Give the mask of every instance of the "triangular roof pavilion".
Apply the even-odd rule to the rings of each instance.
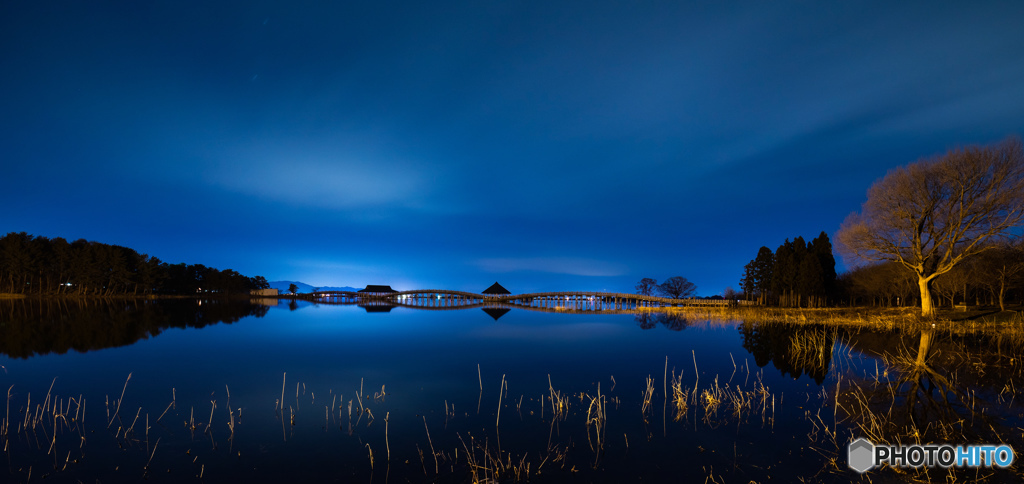
[[[496,282],[488,288],[483,291],[482,294],[491,295],[510,295],[511,293],[497,282]]]

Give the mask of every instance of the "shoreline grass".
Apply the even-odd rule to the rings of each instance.
[[[818,324],[834,326],[892,330],[897,329],[907,330],[934,329],[958,334],[1012,331],[1024,334],[1024,312],[1012,311],[975,310],[970,312],[941,311],[935,319],[925,319],[920,316],[920,310],[915,308],[889,308],[867,307],[833,308],[797,308],[751,307],[718,308],[704,307],[670,307],[666,308],[639,308],[636,313],[665,313],[682,316],[692,320],[705,320],[717,323],[750,322],[765,323]]]

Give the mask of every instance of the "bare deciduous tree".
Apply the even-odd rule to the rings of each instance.
[[[635,287],[637,294],[648,296],[652,295],[654,291],[658,286],[657,280],[650,278],[643,278]]]
[[[934,316],[930,287],[936,277],[949,271],[966,258],[984,251],[991,241],[1010,236],[1024,218],[1024,153],[1020,139],[1013,137],[993,146],[956,149],[941,156],[894,169],[873,184],[860,213],[853,213],[846,219],[837,235],[841,253],[854,261],[873,260],[889,260],[898,262],[916,275],[921,298],[922,316]]]
[[[675,276],[670,278],[660,285],[658,287],[659,292],[666,296],[675,299],[690,297],[696,293],[696,285],[689,281],[685,278],[680,276]]]
[[[912,275],[899,264],[892,262],[881,262],[857,267],[847,273],[846,277],[849,285],[849,291],[856,297],[864,298],[864,303],[870,301],[871,305],[888,306],[904,306],[910,303],[909,301],[916,289],[916,281],[911,280]]]
[[[937,307],[941,307],[942,303],[941,299],[948,299],[950,309],[955,307],[956,296],[961,294],[963,303],[967,304],[966,296],[964,293],[964,287],[971,279],[973,275],[969,269],[970,264],[961,264],[961,265],[933,280],[931,288],[934,294],[938,296],[939,301],[934,302]]]
[[[738,292],[730,286],[725,288],[722,294],[723,298],[731,301],[740,299],[744,295]]]
[[[1020,276],[1024,273],[1024,242],[1018,241],[1017,243],[1000,245],[984,253],[978,261],[979,274],[977,280],[980,285],[986,288],[992,297],[998,302],[1001,311],[1006,311],[1005,300],[1006,291],[1019,285]]]

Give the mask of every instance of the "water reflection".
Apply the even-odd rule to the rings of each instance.
[[[681,314],[670,312],[645,312],[636,313],[634,319],[640,328],[646,330],[652,329],[660,325],[672,331],[681,331],[690,326],[689,320]]]
[[[390,311],[397,306],[390,304],[359,304],[358,307],[362,308],[368,313],[385,313],[392,312]]]
[[[496,321],[506,314],[512,309],[508,308],[486,307],[481,309]]]
[[[199,476],[206,482],[278,482],[294,480],[295,468],[314,481],[419,482],[512,481],[520,471],[529,482],[720,481],[787,481],[846,482],[858,476],[844,466],[847,439],[862,436],[881,442],[973,441],[999,439],[1018,447],[1022,436],[1007,431],[1020,424],[1019,347],[995,345],[990,339],[904,332],[850,331],[819,325],[737,323],[649,311],[618,315],[560,310],[525,312],[491,323],[509,313],[508,307],[480,307],[458,312],[443,308],[368,315],[367,308],[335,306],[296,312],[316,304],[299,300],[292,305],[284,301],[262,320],[208,331],[164,335],[160,342],[79,357],[57,355],[28,362],[2,361],[11,372],[0,373],[11,407],[7,434],[9,480],[28,481],[49,475],[69,481],[136,482],[143,476],[153,482],[174,482]],[[182,302],[59,302],[54,308],[36,301],[0,302],[1,314],[18,314],[26,327],[51,325],[51,341],[66,330],[103,334],[113,326],[131,334],[155,335],[164,327],[195,327],[267,314],[265,307]],[[744,362],[746,350],[761,368],[771,364],[781,371],[760,371]],[[77,418],[79,408],[90,408],[87,420]],[[808,385],[806,374],[821,386]]]
[[[854,419],[861,432],[882,442],[893,442],[905,439],[915,442],[1003,442],[1020,438],[1021,415],[1015,380],[1021,377],[1021,368],[1012,355],[1020,355],[1020,342],[1008,341],[997,335],[952,335],[925,328],[916,335],[887,332],[864,332],[851,338],[852,347],[879,357],[885,362],[884,371],[847,381],[840,404]]]
[[[825,327],[816,326],[769,324],[769,325],[744,322],[739,327],[743,348],[750,352],[759,367],[763,367],[770,363],[784,375],[797,379],[804,375],[811,377],[820,386],[829,373],[836,336],[835,331],[828,331]]]
[[[269,307],[244,300],[209,300],[175,299],[161,300],[123,299],[14,299],[0,301],[0,312],[3,316],[0,327],[4,337],[0,342],[0,353],[16,358],[26,358],[52,353],[63,354],[71,350],[81,352],[130,345],[141,339],[157,336],[166,328],[199,328],[218,323],[230,324],[248,316],[261,317],[267,313]]]
[[[833,421],[808,413],[811,422],[817,421],[815,434],[820,431],[836,449],[836,460],[841,460],[848,442],[864,437],[876,444],[898,445],[940,443],[954,444],[1005,443],[1017,448],[1024,447],[1024,409],[1017,394],[1022,371],[1019,355],[1024,351],[1024,339],[1013,330],[980,334],[954,334],[930,328],[903,328],[895,330],[851,329],[820,325],[743,323],[739,327],[743,346],[761,367],[770,363],[782,373],[795,379],[806,373],[819,384],[831,380],[818,393],[823,408],[832,407]],[[1018,471],[995,468],[964,469],[954,468],[901,469],[900,474],[914,480],[1020,480]],[[854,363],[844,370],[847,361]]]

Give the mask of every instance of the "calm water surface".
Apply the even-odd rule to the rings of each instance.
[[[822,344],[825,350],[811,357],[794,358],[788,348],[801,330],[770,328],[736,322],[691,321],[659,315],[564,314],[514,310],[499,316],[477,309],[440,311],[395,308],[388,312],[369,312],[360,307],[282,303],[275,307],[210,301],[184,301],[91,303],[8,301],[0,305],[4,336],[1,381],[9,389],[4,481],[22,482],[54,477],[67,482],[208,481],[280,482],[286,480],[378,482],[462,482],[517,475],[532,482],[714,481],[821,480],[844,482],[859,476],[844,465],[850,425],[834,408],[837,378],[874,378],[878,362],[868,345],[832,334]],[[670,384],[676,374],[690,406],[682,414],[676,409]],[[724,402],[716,409],[707,409],[703,391],[712,389]],[[565,415],[553,416],[553,394],[569,406]],[[648,377],[653,392],[644,411]]]

